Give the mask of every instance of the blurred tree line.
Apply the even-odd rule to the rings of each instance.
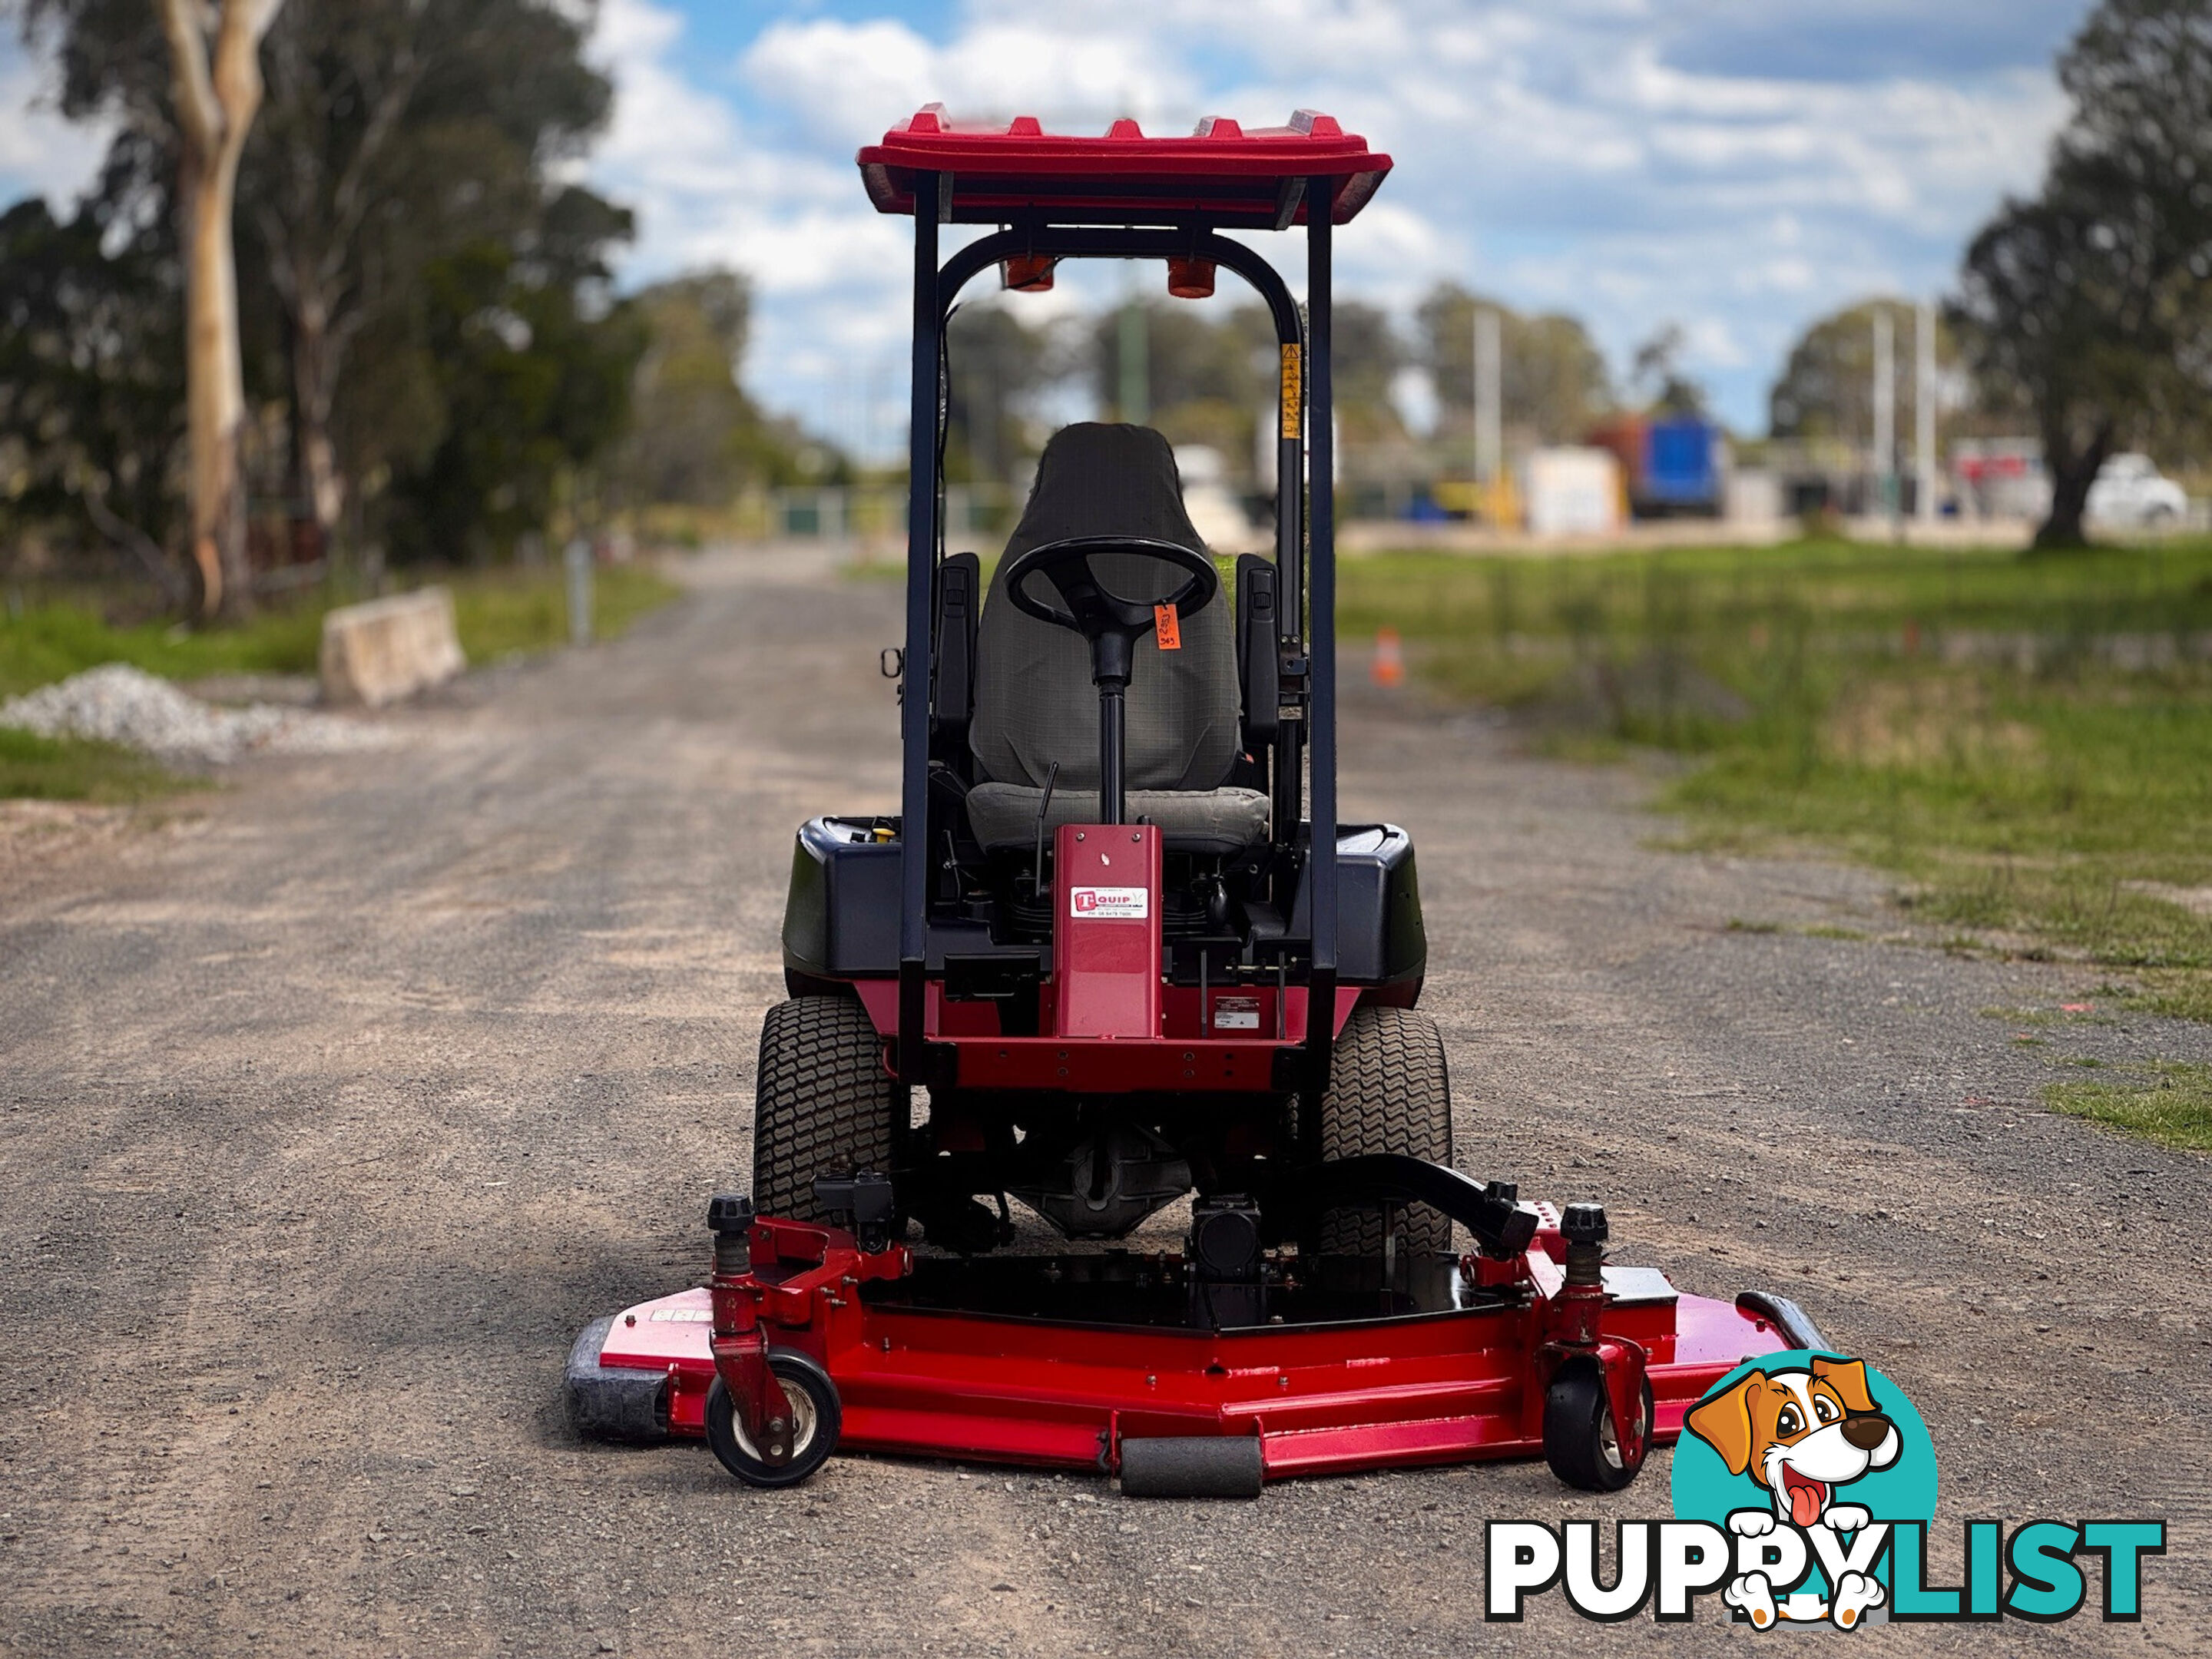
[[[1108,420],[1140,416],[1177,445],[1206,445],[1222,454],[1231,478],[1249,487],[1260,466],[1261,431],[1273,422],[1280,362],[1272,320],[1261,305],[1146,298],[1085,317],[1030,319],[1019,296],[1002,296],[961,307],[948,330],[948,473],[957,481],[1009,481],[1035,456],[1063,402],[1087,403]],[[1378,307],[1340,297],[1334,318],[1336,408],[1343,445],[1353,455],[1437,443],[1464,452],[1474,420],[1473,315],[1485,307],[1501,313],[1505,428],[1515,446],[1577,442],[1616,399],[1602,356],[1579,320],[1559,314],[1528,315],[1447,283],[1431,290],[1405,331]],[[1437,419],[1432,434],[1413,432],[1399,394],[1401,373],[1425,368]],[[1141,346],[1139,373],[1126,361],[1132,337]],[[1141,387],[1142,410],[1124,407],[1133,386]],[[1127,313],[1131,305],[1141,314],[1133,331]]]
[[[737,386],[749,296],[731,273],[696,274],[625,298],[613,293],[609,260],[633,231],[629,211],[572,181],[573,165],[605,123],[612,88],[585,57],[591,9],[526,0],[289,0],[276,9],[258,50],[264,93],[240,159],[234,227],[241,357],[247,410],[240,449],[260,573],[350,550],[364,561],[498,559],[635,500],[697,500],[750,474],[787,471],[793,434],[761,417]],[[113,549],[182,604],[189,587],[180,172],[183,153],[169,53],[149,0],[0,0],[29,44],[54,61],[62,112],[114,132],[98,177],[76,204],[25,199],[0,212],[0,529],[64,551]],[[624,442],[640,416],[656,431],[653,442]]]
[[[1887,316],[1893,337],[1896,431],[1908,442],[1917,421],[1918,389],[1915,367],[1918,308],[1902,300],[1885,298],[1860,301],[1816,320],[1796,343],[1769,396],[1769,433],[1775,438],[1864,443],[1875,429],[1875,329],[1878,317]],[[1958,349],[1953,332],[1938,319],[1936,350],[1939,375],[1956,373]],[[1948,415],[1939,383],[1937,412]]]
[[[614,291],[611,260],[633,233],[629,212],[574,182],[575,164],[607,121],[612,88],[584,55],[593,15],[588,0],[257,0],[262,98],[239,155],[235,240],[244,481],[263,582],[325,568],[327,558],[480,561],[507,557],[618,513],[666,503],[713,509],[753,485],[846,480],[851,465],[756,406],[739,385],[750,296],[734,273],[697,271],[626,296]],[[2102,0],[2058,64],[2073,109],[2034,198],[2008,201],[1970,246],[1939,345],[1946,375],[1971,382],[1974,422],[2039,432],[2055,493],[2044,543],[2078,544],[2087,491],[2106,457],[2129,445],[2203,454],[2212,417],[2212,0]],[[193,0],[0,0],[0,12],[55,69],[60,110],[112,135],[96,178],[74,204],[26,199],[0,211],[0,533],[65,553],[100,550],[137,567],[179,606],[193,596],[195,539],[186,460],[185,229],[196,174],[165,18],[229,14]],[[1218,449],[1234,482],[1255,483],[1278,373],[1273,333],[1260,307],[1146,298],[1134,312],[1033,322],[1018,298],[963,306],[951,327],[947,468],[954,480],[1017,480],[1056,417],[1082,402],[1119,417],[1133,386],[1170,440]],[[1499,313],[1507,449],[1578,441],[1617,404],[1677,413],[1704,409],[1679,329],[1661,329],[1617,386],[1583,325],[1568,315],[1523,313],[1447,283],[1401,327],[1378,308],[1346,299],[1336,314],[1338,412],[1347,458],[1396,457],[1405,477],[1453,473],[1473,426],[1474,316]],[[1796,345],[1770,399],[1776,436],[1854,440],[1870,429],[1871,320],[1886,307],[1898,325],[1900,434],[1911,429],[1911,313],[1876,300],[1820,319]],[[1434,429],[1409,431],[1401,372],[1423,370]]]

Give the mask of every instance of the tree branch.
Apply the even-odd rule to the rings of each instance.
[[[193,0],[155,0],[170,48],[178,122],[190,146],[204,157],[213,154],[222,135],[223,116],[210,71],[202,18]]]
[[[378,158],[412,98],[425,67],[411,40],[400,47],[394,70],[378,99],[352,156],[333,185],[331,195],[335,232],[331,245],[332,254],[350,245],[371,204],[362,188],[368,172]]]
[[[182,605],[189,597],[186,584],[161,549],[143,530],[116,515],[106,501],[104,486],[96,482],[87,482],[79,493],[94,527],[109,540],[138,557],[171,605]]]
[[[213,52],[212,85],[222,108],[223,148],[233,160],[243,147],[261,100],[264,88],[258,61],[258,48],[283,0],[224,0]]]

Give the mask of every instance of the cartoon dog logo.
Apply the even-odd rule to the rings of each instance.
[[[1729,1514],[1728,1527],[1741,1538],[1761,1538],[1784,1523],[1809,1536],[1818,1528],[1827,1535],[1816,1542],[1833,1546],[1837,1534],[1862,1532],[1872,1520],[1867,1508],[1836,1500],[1837,1491],[1871,1472],[1895,1464],[1903,1446],[1896,1425],[1875,1405],[1863,1362],[1814,1356],[1807,1368],[1749,1372],[1727,1390],[1699,1404],[1688,1414],[1685,1425],[1718,1453],[1732,1475],[1748,1475],[1770,1493],[1771,1509],[1744,1509]],[[1853,1626],[1887,1595],[1881,1582],[1855,1567],[1834,1575],[1830,1599],[1803,1591],[1778,1602],[1766,1574],[1743,1572],[1723,1589],[1723,1601],[1742,1610],[1761,1630],[1780,1620],[1829,1620],[1842,1629]]]

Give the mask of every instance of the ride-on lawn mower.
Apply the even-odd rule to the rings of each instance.
[[[752,1192],[712,1200],[713,1281],[593,1323],[573,1348],[567,1380],[579,1425],[610,1437],[701,1437],[748,1484],[795,1485],[839,1447],[1106,1471],[1133,1495],[1255,1495],[1267,1477],[1534,1453],[1575,1487],[1620,1489],[1711,1383],[1747,1355],[1820,1341],[1792,1304],[1747,1294],[1732,1305],[1678,1293],[1658,1271],[1603,1265],[1607,1220],[1595,1203],[1553,1209],[1455,1171],[1445,1054],[1437,1026],[1418,1010],[1426,949],[1410,837],[1393,824],[1338,824],[1330,341],[1332,234],[1371,197],[1391,163],[1321,114],[1255,132],[1215,118],[1188,137],[1149,138],[1124,119],[1102,137],[953,127],[932,106],[858,156],[875,205],[915,221],[909,545],[902,681],[903,796],[898,817],[817,817],[799,830],[783,935],[788,1000],[767,1013],[760,1045]],[[1205,297],[1224,266],[1257,290],[1279,342],[1274,556],[1238,557],[1228,586],[1188,520],[1166,441],[1139,426],[1077,424],[1050,440],[1024,515],[988,585],[976,555],[944,549],[945,325],[964,284],[995,265],[1010,289],[1045,289],[1066,258],[1164,260],[1173,295]],[[1115,1241],[1189,1194],[1189,1231],[1179,1250],[992,1254],[1012,1239],[1010,1196],[1072,1240]],[[1303,223],[1309,252],[1304,316],[1277,270],[1227,230],[1286,232]],[[941,224],[997,227],[939,263]]]

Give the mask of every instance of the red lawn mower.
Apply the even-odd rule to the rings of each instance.
[[[913,404],[901,814],[814,818],[799,830],[783,935],[788,1000],[768,1012],[760,1043],[752,1193],[714,1198],[712,1282],[593,1322],[571,1351],[567,1385],[580,1427],[613,1438],[701,1437],[749,1485],[796,1485],[840,1447],[1103,1471],[1134,1495],[1255,1495],[1268,1477],[1541,1453],[1570,1486],[1618,1490],[1713,1382],[1748,1355],[1822,1342],[1792,1304],[1747,1293],[1732,1305],[1680,1294],[1657,1270],[1606,1266],[1607,1217],[1596,1203],[1553,1208],[1457,1172],[1443,1043],[1419,1003],[1426,949],[1411,838],[1396,825],[1338,823],[1330,343],[1332,235],[1371,198],[1392,163],[1322,114],[1252,132],[1213,118],[1188,137],[1149,138],[1124,119],[1102,137],[952,126],[932,106],[858,156],[877,208],[915,219]],[[1226,267],[1266,302],[1280,349],[1274,555],[1237,559],[1232,594],[1186,514],[1172,452],[1158,432],[1131,425],[1076,424],[1048,442],[1025,511],[988,585],[976,555],[944,548],[945,323],[964,284],[995,266],[1011,289],[1041,289],[1066,258],[1164,260],[1173,294],[1203,297]],[[1308,257],[1304,314],[1274,267],[1226,230],[1289,232],[1304,226]],[[1005,1254],[1018,1202],[1086,1251]],[[1191,1221],[1179,1249],[1111,1247],[1186,1196]],[[995,227],[939,262],[940,225]]]

